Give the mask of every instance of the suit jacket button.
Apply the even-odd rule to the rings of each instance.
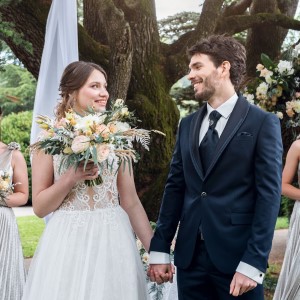
[[[202,192],[201,195],[202,198],[204,198],[208,195],[207,194],[206,192]]]

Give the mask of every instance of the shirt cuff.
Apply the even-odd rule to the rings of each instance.
[[[171,262],[170,255],[168,253],[152,251],[150,253],[149,260],[149,264],[168,264]]]
[[[238,272],[246,276],[255,281],[259,284],[263,284],[262,283],[264,279],[265,273],[264,273],[252,266],[246,263],[242,262],[240,262],[236,270],[236,272]]]

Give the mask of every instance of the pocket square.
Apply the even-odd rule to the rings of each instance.
[[[238,132],[236,136],[238,137],[245,136],[252,137],[253,135],[251,133],[247,132],[239,132],[239,134]]]

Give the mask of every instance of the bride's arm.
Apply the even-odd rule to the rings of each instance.
[[[282,176],[282,194],[288,197],[293,200],[300,200],[300,189],[297,187],[293,186],[293,181],[298,169],[300,156],[300,140],[295,140],[297,141],[294,141],[289,150],[287,154],[286,160]]]
[[[89,180],[94,179],[98,176],[97,173],[98,169],[95,167],[88,168],[84,171],[82,167],[78,167],[76,171],[72,168],[68,169],[58,180],[54,182],[53,156],[47,155],[41,151],[33,153],[32,162],[32,203],[35,214],[41,218],[56,210],[61,204],[67,195],[78,181],[87,179]],[[96,175],[89,176],[90,173],[94,173]]]
[[[122,207],[128,215],[132,226],[134,231],[138,237],[141,241],[147,251],[149,251],[150,241],[153,235],[153,232],[149,222],[148,218],[144,209],[137,194],[134,181],[133,171],[129,172],[129,168],[127,163],[124,169],[122,164],[118,173],[117,184],[120,197],[120,203]]]

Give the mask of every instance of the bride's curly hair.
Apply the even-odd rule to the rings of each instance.
[[[61,98],[58,104],[55,109],[55,114],[57,121],[64,117],[66,112],[70,109],[73,108],[76,97],[79,90],[86,82],[93,71],[96,70],[100,71],[104,76],[107,81],[107,75],[103,68],[95,63],[89,62],[80,61],[76,61],[69,64],[65,69],[62,75],[59,88]]]

